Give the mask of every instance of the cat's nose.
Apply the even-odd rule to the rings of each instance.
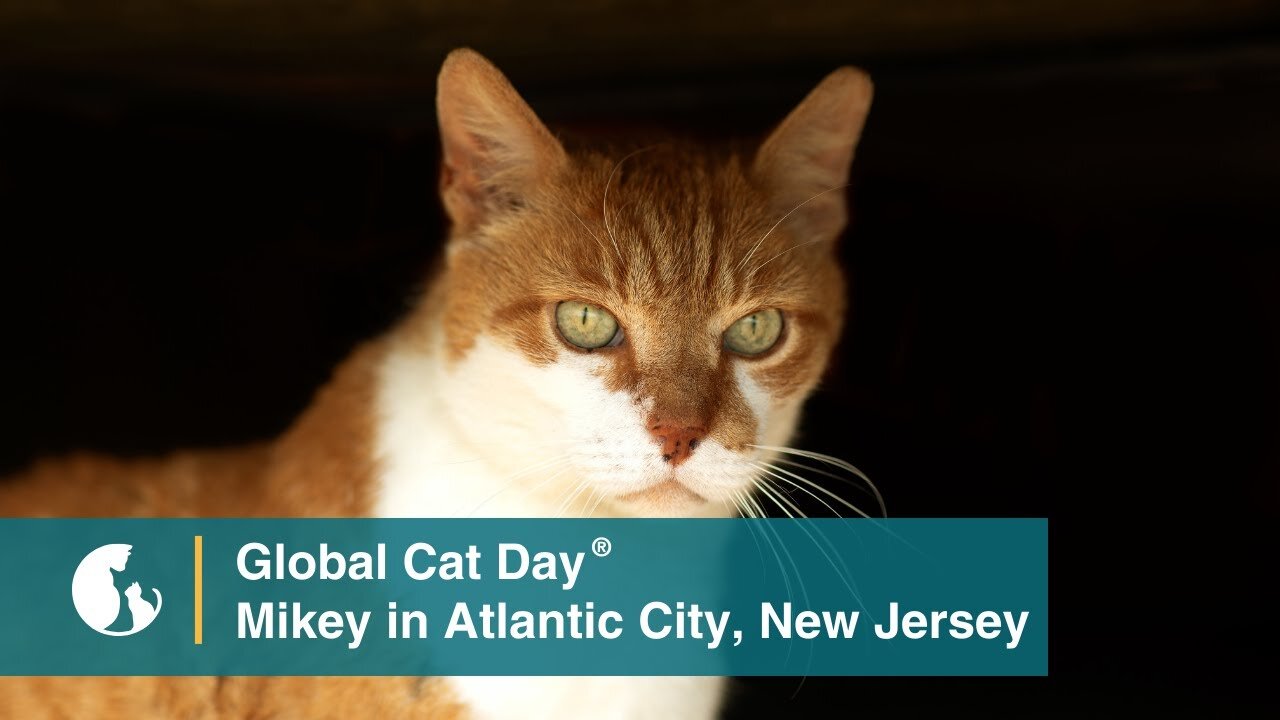
[[[688,459],[692,453],[703,440],[707,433],[704,427],[697,425],[688,425],[683,423],[663,422],[654,422],[649,424],[649,431],[661,447],[660,451],[664,461],[670,463],[673,467],[678,466]]]

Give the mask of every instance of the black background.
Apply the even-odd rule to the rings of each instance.
[[[352,346],[386,327],[412,300],[444,229],[435,194],[434,69],[448,47],[469,42],[496,59],[548,123],[611,130],[654,123],[706,136],[762,134],[835,64],[860,63],[873,71],[878,93],[854,169],[854,225],[841,250],[853,280],[851,315],[835,367],[811,403],[798,444],[852,460],[879,483],[893,516],[1048,516],[1051,528],[1051,673],[1045,679],[760,679],[741,681],[729,714],[887,712],[909,717],[940,712],[1002,716],[1146,714],[1154,710],[1198,708],[1248,715],[1274,707],[1275,522],[1280,512],[1280,289],[1280,33],[1274,10],[1216,14],[1204,4],[1174,27],[1143,24],[1157,3],[1117,3],[1132,12],[1104,33],[1057,4],[1005,27],[982,22],[1001,2],[973,2],[962,12],[911,20],[883,8],[888,35],[835,18],[817,41],[778,25],[769,11],[684,26],[676,5],[667,30],[613,45],[624,22],[603,11],[541,26],[522,17],[444,20],[415,52],[354,32],[333,54],[318,40],[290,44],[288,30],[241,42],[216,42],[164,24],[103,44],[71,15],[31,33],[11,21],[0,81],[0,400],[0,471],[14,471],[36,457],[85,447],[131,456],[259,439],[281,431]],[[234,23],[214,38],[241,38]]]

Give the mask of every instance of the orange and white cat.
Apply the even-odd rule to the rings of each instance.
[[[0,484],[0,516],[725,516],[745,506],[774,447],[785,445],[841,331],[846,291],[834,248],[847,216],[844,187],[872,94],[867,75],[849,67],[834,71],[750,154],[680,142],[613,148],[569,148],[545,127],[497,69],[472,50],[449,55],[440,73],[437,100],[443,148],[440,194],[452,224],[444,261],[419,304],[392,331],[356,350],[288,432],[272,443],[229,451],[181,453],[159,460],[125,461],[83,456],[37,464],[29,473]],[[189,678],[13,679],[0,681],[0,712],[11,717],[283,717],[706,718],[718,713],[724,688],[720,678]]]

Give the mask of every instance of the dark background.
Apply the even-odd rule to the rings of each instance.
[[[435,195],[434,73],[448,48],[468,43],[498,62],[548,123],[606,129],[653,123],[707,135],[759,135],[836,64],[859,63],[874,73],[878,93],[854,170],[854,228],[841,249],[852,276],[852,313],[835,369],[809,409],[800,445],[849,458],[879,483],[894,516],[1048,516],[1051,530],[1051,676],[1041,679],[790,679],[744,681],[729,715],[814,714],[1138,715],[1191,708],[1246,716],[1273,709],[1280,418],[1280,7],[1253,1],[909,2],[579,3],[479,2],[451,9],[405,0],[338,4],[191,0],[68,10],[51,3],[10,3],[0,10],[0,432],[0,473],[41,456],[83,447],[130,455],[254,440],[280,432],[353,344],[382,330],[407,306],[439,244],[443,223]]]

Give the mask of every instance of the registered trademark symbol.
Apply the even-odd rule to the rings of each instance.
[[[599,557],[604,557],[610,555],[612,548],[612,543],[608,538],[601,536],[603,537],[598,537],[591,543],[592,552]]]

